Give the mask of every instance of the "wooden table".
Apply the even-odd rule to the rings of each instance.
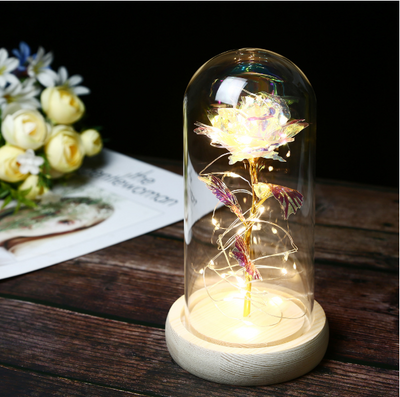
[[[330,342],[325,358],[311,373],[287,383],[261,387],[236,387],[211,383],[189,374],[173,362],[167,350],[164,335],[164,324],[170,306],[183,292],[183,222],[178,223],[90,254],[28,274],[0,281],[0,396],[230,396],[398,396],[398,219],[398,190],[320,180],[316,190],[316,233],[315,296],[326,312],[330,327]],[[164,167],[180,172],[180,166],[163,162]]]

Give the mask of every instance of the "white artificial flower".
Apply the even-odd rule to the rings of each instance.
[[[49,66],[53,60],[53,54],[50,52],[45,54],[43,47],[39,47],[38,51],[35,57],[32,56],[28,58],[29,65],[27,70],[29,76],[37,79],[43,86],[48,87],[54,86],[57,79],[57,73],[50,69]]]
[[[28,78],[22,84],[17,79],[17,82],[11,84],[6,87],[0,87],[0,107],[2,111],[2,117],[4,118],[6,114],[11,113],[15,111],[19,108],[30,109],[36,109],[40,107],[40,103],[36,97],[40,93],[40,89],[34,85],[36,79]],[[12,111],[9,109],[13,108]]]
[[[16,69],[19,65],[19,59],[12,57],[8,57],[8,53],[6,49],[2,48],[0,50],[0,87],[4,87],[8,83],[15,83],[19,81],[17,77],[13,74],[11,72]]]
[[[58,71],[58,76],[56,81],[57,85],[62,86],[71,91],[76,95],[82,95],[89,94],[90,90],[86,87],[82,86],[78,86],[83,80],[82,76],[78,75],[74,75],[69,78],[68,77],[68,73],[66,68],[64,67],[60,67]]]
[[[17,160],[17,161],[20,165],[19,170],[21,174],[25,174],[29,173],[35,175],[36,175],[40,172],[39,167],[40,166],[44,163],[44,159],[42,157],[36,156],[35,155],[34,151],[31,149],[29,149],[23,154],[18,155]]]

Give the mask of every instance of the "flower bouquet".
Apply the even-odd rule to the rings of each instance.
[[[93,156],[101,151],[103,144],[99,132],[95,129],[85,129],[79,132],[74,124],[80,120],[85,112],[85,107],[79,96],[90,93],[88,88],[79,85],[83,79],[78,75],[69,77],[66,67],[60,67],[57,74],[50,66],[53,60],[53,53],[46,53],[41,46],[36,53],[31,55],[30,47],[22,41],[19,48],[12,51],[15,57],[11,57],[5,48],[0,48],[0,199],[4,200],[2,209],[13,200],[17,201],[16,210],[22,205],[32,207],[36,205],[35,200],[42,198],[50,191],[54,179],[65,177],[69,175],[80,167],[85,156]]]

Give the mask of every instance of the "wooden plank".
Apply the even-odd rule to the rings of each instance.
[[[105,264],[78,260],[74,260],[44,269],[40,271],[0,281],[0,294],[5,294],[67,308],[74,310],[133,321],[163,327],[170,307],[176,299],[184,293],[183,286],[183,271],[180,276],[164,273],[151,271],[145,271],[115,264]]]
[[[40,271],[1,281],[0,292],[3,296],[16,297],[82,312],[126,321],[163,327],[169,309],[175,300],[183,294],[183,274],[177,275],[132,268],[136,259],[131,257],[132,261],[128,268],[122,263],[115,262],[111,264],[79,260],[66,262]],[[397,365],[398,337],[398,280],[392,274],[354,267],[339,266],[325,263],[315,266],[315,296],[324,309],[330,322],[332,354],[352,359],[365,360],[381,364]]]
[[[182,242],[183,244],[184,240],[184,223],[185,222],[182,221],[175,223],[159,229],[151,233],[153,235],[172,239],[176,239]]]
[[[0,395],[4,397],[29,396],[52,397],[56,396],[81,397],[95,396],[98,397],[120,397],[127,396],[138,397],[146,395],[126,391],[118,390],[114,388],[106,387],[84,382],[76,381],[56,376],[50,376],[45,374],[41,374],[15,368],[7,367],[0,365]]]
[[[327,260],[332,262],[347,263],[361,267],[368,267],[387,270],[398,271],[399,236],[395,234],[370,230],[356,229],[334,226],[316,225],[315,232],[315,257],[316,261],[322,261]]]
[[[362,360],[398,366],[399,337],[398,326],[398,296],[399,292],[398,277],[391,274],[359,268],[340,266],[333,264],[317,265],[315,271],[315,297],[325,310],[329,322],[330,332],[330,341],[327,356],[331,358],[344,357],[348,359]]]
[[[172,361],[166,348],[163,330],[105,319],[25,302],[0,299],[0,310],[2,314],[2,326],[0,332],[0,362],[7,366],[21,366],[32,371],[37,371],[80,381],[153,395],[172,396],[250,396],[272,395],[281,396],[298,396],[304,394],[312,396],[330,395],[351,396],[357,395],[376,396],[377,389],[384,396],[394,396],[398,394],[398,371],[350,363],[341,363],[331,360],[325,360],[311,373],[291,382],[280,385],[253,388],[247,387],[241,388],[224,385],[216,385],[189,375]]]
[[[398,193],[395,189],[381,188],[373,186],[343,183],[329,181],[320,181],[316,186],[316,221],[317,225],[332,225],[395,233],[399,234],[399,197]]]
[[[168,239],[164,236],[153,235],[149,234],[140,236],[136,238],[117,244],[81,257],[79,260],[100,263],[117,264],[128,268],[146,270],[173,275],[183,275],[183,246],[182,241],[172,239]]]

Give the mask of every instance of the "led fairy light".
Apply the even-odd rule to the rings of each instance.
[[[242,49],[221,54],[208,62],[194,75],[186,91],[184,103],[185,147],[185,297],[177,300],[171,309],[166,322],[167,344],[173,358],[184,368],[201,377],[218,382],[245,385],[269,384],[291,379],[312,369],[320,360],[326,348],[328,331],[325,315],[321,307],[313,298],[313,229],[314,215],[313,164],[315,133],[315,98],[311,87],[302,72],[289,61],[277,54],[257,49]]]
[[[285,161],[277,152],[278,147],[293,141],[296,134],[309,125],[302,120],[293,120],[289,122],[290,116],[290,111],[285,101],[278,96],[261,93],[254,95],[243,89],[248,95],[242,97],[237,107],[218,109],[216,113],[208,116],[212,125],[208,126],[199,122],[195,124],[199,127],[194,131],[198,134],[206,135],[214,146],[227,149],[230,155],[229,160],[231,165],[238,161],[248,161],[250,178],[249,183],[251,191],[241,190],[240,193],[249,193],[252,197],[252,203],[249,215],[245,218],[235,194],[216,176],[212,173],[200,173],[200,178],[218,199],[223,204],[229,208],[238,218],[244,226],[236,232],[234,248],[230,251],[230,255],[245,269],[245,285],[246,293],[244,299],[243,317],[250,316],[252,284],[263,279],[254,263],[257,258],[251,258],[252,230],[254,226],[259,220],[257,216],[265,200],[272,197],[278,200],[284,212],[285,220],[291,214],[296,212],[302,205],[303,197],[298,191],[282,186],[257,182],[260,169],[260,158],[270,158],[274,160]],[[223,252],[232,245],[232,236],[227,246],[221,243],[220,248]],[[224,235],[230,232],[236,223],[235,221],[224,231]],[[222,179],[233,174],[228,170]],[[277,234],[276,227],[271,227],[272,233]],[[286,256],[286,251],[281,254]],[[269,171],[274,168],[270,166]]]

